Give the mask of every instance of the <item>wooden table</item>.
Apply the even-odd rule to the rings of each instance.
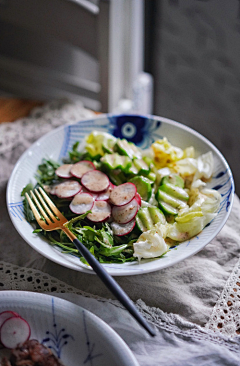
[[[25,99],[13,98],[0,98],[0,123],[5,122],[12,122],[20,118],[28,116],[30,112],[34,107],[43,105],[44,103],[41,101],[29,100]]]

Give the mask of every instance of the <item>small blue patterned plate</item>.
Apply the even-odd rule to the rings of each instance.
[[[32,226],[24,219],[22,199],[20,195],[21,191],[30,181],[34,183],[34,177],[38,166],[43,158],[51,158],[60,162],[76,141],[84,142],[84,137],[95,130],[108,132],[120,138],[125,138],[144,149],[149,147],[154,141],[165,136],[174,145],[183,149],[189,146],[193,146],[199,155],[212,150],[214,158],[214,173],[211,182],[206,185],[210,188],[215,188],[221,195],[221,204],[216,218],[197,236],[180,244],[161,258],[153,260],[143,260],[139,263],[137,262],[121,264],[109,264],[103,265],[110,274],[117,276],[136,275],[155,271],[175,264],[193,255],[199,251],[215,237],[224,225],[230,213],[234,195],[234,183],[231,171],[225,159],[219,151],[211,142],[195,131],[184,125],[168,119],[154,116],[128,115],[112,115],[108,114],[97,116],[96,118],[71,125],[62,126],[45,135],[36,142],[24,153],[15,166],[9,181],[7,191],[7,203],[10,216],[15,227],[28,244],[44,256],[53,261],[72,269],[89,273],[91,271],[75,257],[71,255],[62,254],[60,250],[51,246],[37,235],[32,233]]]
[[[31,335],[30,339],[36,339],[47,347],[51,349],[56,356],[67,366],[140,366],[131,351],[127,345],[117,333],[98,317],[90,312],[68,301],[49,295],[38,293],[23,291],[0,291],[0,312],[8,310],[15,311],[30,324],[31,331]],[[6,354],[6,350],[0,348],[0,360]]]

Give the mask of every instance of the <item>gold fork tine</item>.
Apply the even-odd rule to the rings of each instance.
[[[43,208],[39,202],[37,198],[33,192],[32,190],[31,193],[30,191],[32,197],[36,204],[40,212],[48,224],[52,223],[51,222],[51,221],[47,215]]]
[[[51,209],[59,219],[66,220],[66,223],[67,221],[60,211],[57,208],[53,203],[44,190],[40,187],[39,186],[39,191],[40,191],[45,200],[48,204]]]
[[[35,192],[38,197],[39,200],[42,204],[45,209],[52,220],[53,221],[57,220],[56,219],[52,212],[49,208],[45,201],[44,200],[42,196],[38,191],[39,190],[35,189]]]
[[[37,221],[40,221],[41,219],[41,217],[34,204],[28,194],[27,192],[25,195],[32,210],[35,217]]]

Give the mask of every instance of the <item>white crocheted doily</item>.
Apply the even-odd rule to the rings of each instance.
[[[239,259],[226,283],[225,287],[214,308],[210,318],[205,327],[214,331],[218,331],[230,337],[240,335],[240,259]]]
[[[87,293],[69,285],[49,275],[38,270],[18,266],[4,262],[0,262],[0,290],[10,290],[31,291],[43,293],[57,293],[55,294],[71,293],[97,299],[97,300],[110,302],[116,306],[123,307],[117,300],[106,299]],[[205,328],[217,333],[219,332],[229,337],[234,337],[239,335],[240,296],[240,260],[235,267],[219,299]],[[147,306],[142,300],[138,300],[136,304],[138,308],[146,318],[158,325],[167,329],[167,323],[172,323],[171,328],[174,324],[182,328],[184,324],[192,324],[187,322],[182,322],[181,317],[174,314],[166,314],[166,320],[163,312],[159,309]]]

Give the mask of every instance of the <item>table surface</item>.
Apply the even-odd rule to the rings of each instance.
[[[32,109],[38,106],[42,106],[44,102],[40,101],[23,99],[15,98],[0,98],[0,123],[5,122],[13,122],[18,119],[24,117],[28,116]]]

